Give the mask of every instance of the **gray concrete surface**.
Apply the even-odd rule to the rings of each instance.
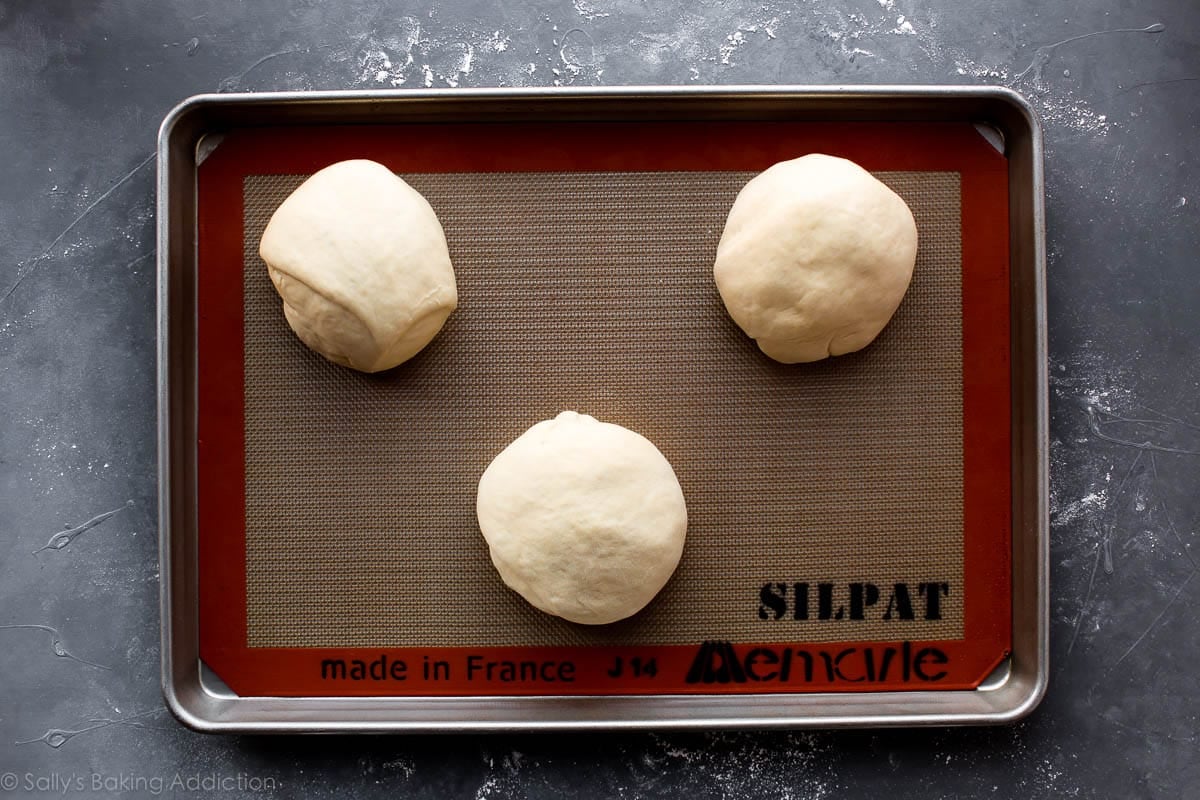
[[[547,798],[552,797],[1067,797],[1200,797],[1200,593],[1195,548],[1200,516],[1200,410],[1197,406],[1200,288],[1200,5],[1183,0],[1078,4],[1059,0],[850,0],[843,2],[588,0],[298,3],[221,0],[106,2],[0,0],[0,452],[0,797],[78,796]],[[205,91],[571,85],[891,82],[1008,85],[1027,93],[1046,125],[1052,438],[1052,683],[1044,705],[1021,725],[998,729],[785,733],[306,738],[205,737],[185,730],[163,709],[159,691],[154,425],[154,138],[162,115],[183,97]]]

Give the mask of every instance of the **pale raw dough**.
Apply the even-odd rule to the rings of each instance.
[[[685,538],[687,514],[682,490],[669,462],[651,442],[633,431],[573,412],[563,412],[554,419],[539,422],[515,440],[492,461],[480,480],[477,501],[478,520],[494,564],[504,582],[539,609],[577,623],[603,624],[629,617],[644,607],[663,587],[679,563]]]
[[[368,159],[338,162],[312,175],[281,204],[267,225],[260,243],[260,253],[283,303],[287,322],[303,343],[332,361],[367,373],[389,369],[411,358],[433,339],[457,305],[456,283],[443,231],[435,213],[423,196],[384,166]]]
[[[745,184],[731,209],[718,247],[714,270],[715,281],[729,314],[769,357],[784,363],[809,362],[858,350],[873,341],[895,313],[910,283],[917,251],[917,227],[905,200],[852,161],[814,153],[772,166]]]

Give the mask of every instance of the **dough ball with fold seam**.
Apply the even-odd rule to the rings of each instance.
[[[504,582],[540,610],[582,624],[605,624],[631,616],[647,605],[667,583],[680,559],[686,535],[687,513],[682,490],[670,463],[649,440],[629,429],[567,410],[553,419],[535,424],[496,456],[480,478],[477,499],[478,520],[494,565]]]
[[[397,366],[415,355],[435,337],[457,305],[456,283],[444,232],[434,210],[423,196],[385,166],[367,159],[334,163],[312,175],[279,206],[264,230],[259,250],[282,302],[287,323],[306,345],[333,362],[365,372],[377,372]]]

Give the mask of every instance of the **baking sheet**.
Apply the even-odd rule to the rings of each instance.
[[[165,695],[173,711],[189,726],[211,731],[318,730],[450,730],[506,728],[784,726],[996,722],[1020,717],[1036,704],[1045,688],[1045,475],[1044,262],[1040,135],[1028,106],[1008,89],[950,87],[649,89],[613,90],[278,94],[193,98],[169,114],[160,137],[160,437]],[[889,653],[904,659],[903,677],[864,686],[852,675],[790,687],[764,686],[732,673],[705,675],[722,657],[762,659],[762,646],[719,641],[651,646],[673,682],[636,685],[596,670],[604,658],[636,658],[647,646],[585,645],[483,647],[491,656],[566,657],[582,665],[581,682],[564,692],[520,690],[501,701],[492,685],[412,685],[401,691],[346,685],[332,691],[311,676],[323,657],[385,654],[394,658],[462,658],[471,648],[249,647],[243,375],[243,330],[241,201],[246,175],[302,175],[341,157],[374,157],[403,174],[526,172],[752,172],[798,152],[823,151],[844,154],[877,171],[958,172],[964,149],[937,140],[946,124],[980,129],[1005,160],[961,172],[963,235],[963,572],[968,585],[960,640],[831,642],[768,637],[797,659]],[[958,672],[970,661],[973,680],[961,676],[938,687],[904,682],[929,680],[929,643],[945,648]],[[996,471],[996,453],[1011,447],[1011,471]],[[980,236],[966,229],[982,230],[981,212],[1001,230]],[[980,261],[1005,265],[996,273],[974,269]]]

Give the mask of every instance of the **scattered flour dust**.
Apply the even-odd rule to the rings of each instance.
[[[875,56],[874,52],[857,45],[861,41],[870,41],[884,32],[878,23],[874,23],[861,13],[845,13],[836,8],[830,8],[822,12],[818,24],[818,33],[834,45],[842,57],[852,62],[859,56]]]
[[[1047,90],[1040,90],[1035,93],[1030,91],[1025,94],[1037,105],[1043,122],[1049,125],[1061,127],[1080,133],[1107,134],[1111,127],[1107,115],[1095,111],[1088,103],[1074,99],[1069,95],[1061,96]]]
[[[723,44],[718,48],[719,63],[724,66],[731,66],[736,63],[731,60],[734,54],[748,42],[748,34],[755,34],[761,31],[769,39],[775,39],[780,20],[777,16],[762,22],[742,25],[732,33],[726,36]]]
[[[636,50],[638,56],[644,63],[654,66],[659,66],[674,56],[675,51],[673,46],[674,38],[671,34],[653,33],[639,33],[637,37],[631,44]],[[699,70],[694,67],[692,69],[698,79]]]
[[[456,43],[460,54],[456,62],[452,62],[450,68],[444,73],[439,73],[438,75],[450,88],[457,88],[461,79],[471,74],[475,53],[475,47],[468,43]]]
[[[834,746],[832,739],[796,732],[768,740],[751,734],[717,733],[702,737],[653,735],[639,759],[629,758],[628,768],[638,787],[637,793],[660,782],[664,775],[678,776],[678,796],[705,796],[713,794],[723,797],[771,796],[793,800],[821,800],[835,796],[837,788],[829,756]]]
[[[760,33],[768,40],[774,40],[781,25],[781,17],[772,13],[772,9],[765,4],[757,8],[757,13],[739,23],[734,31],[726,35],[717,48],[716,62],[723,67],[736,66],[737,62],[734,57],[738,52],[751,41],[752,37]]]
[[[360,75],[358,79],[359,83],[368,83],[372,81],[376,83],[384,83],[396,78],[403,84],[403,75],[392,73],[393,63],[385,51],[371,51],[363,50],[359,56]]]
[[[589,27],[606,24],[623,7],[610,0],[572,0],[573,19],[562,26],[567,33],[555,39],[557,54],[517,43],[503,30],[474,30],[460,26],[439,28],[430,22],[405,15],[372,32],[349,48],[342,58],[350,61],[359,86],[441,85],[455,87],[465,84],[478,67],[503,67],[502,59],[509,59],[510,80],[529,82],[540,67],[544,82],[601,83],[606,59],[632,57],[655,69],[682,62],[692,82],[712,79],[708,63],[720,71],[737,67],[751,49],[777,38],[786,26],[824,42],[836,56],[850,62],[863,58],[875,58],[890,39],[889,50],[900,50],[905,58],[925,59],[931,66],[970,81],[998,84],[1019,88],[1036,107],[1048,129],[1103,137],[1113,124],[1109,117],[1076,96],[1044,69],[1048,45],[1036,38],[1019,44],[1020,63],[989,63],[938,36],[938,11],[885,0],[847,8],[835,5],[816,8],[735,3],[733,28],[715,29],[708,17],[684,10],[665,30],[639,32],[623,47],[609,48],[596,45]],[[560,21],[547,14],[540,23],[558,32]],[[1176,210],[1185,206],[1186,198],[1174,200]],[[562,64],[546,63],[561,58]]]
[[[746,42],[745,34],[740,29],[726,36],[725,44],[720,46],[719,51],[720,63],[727,66],[731,65],[731,58]]]
[[[577,14],[586,20],[590,21],[611,16],[608,12],[598,10],[592,3],[587,0],[573,0],[573,6]]]
[[[899,15],[896,20],[895,27],[889,32],[898,35],[915,35],[916,31],[910,21],[908,21],[904,15]]]
[[[1022,64],[1010,65],[984,63],[965,51],[944,42],[936,35],[937,13],[929,10],[908,14],[899,14],[895,0],[878,0],[878,12],[865,11],[847,12],[835,7],[811,11],[819,35],[833,44],[839,54],[850,62],[861,56],[876,55],[869,45],[893,35],[912,40],[914,47],[912,55],[923,54],[933,66],[953,70],[954,74],[983,82],[1000,84],[1020,89],[1036,107],[1047,126],[1080,133],[1102,136],[1109,131],[1112,123],[1105,114],[1096,111],[1090,104],[1075,97],[1067,90],[1056,87],[1047,81],[1040,70],[1030,70]],[[1037,42],[1030,42],[1022,51],[1030,50]],[[722,47],[722,55],[732,43],[728,41]],[[1035,53],[1028,58],[1037,59]]]
[[[1046,84],[1029,83],[1019,76],[1013,76],[1009,68],[978,63],[961,52],[952,59],[956,74],[1020,89],[1031,102],[1036,106],[1043,123],[1076,132],[1103,135],[1110,131],[1111,123],[1107,116],[1094,110],[1088,103],[1075,99],[1068,93],[1053,92]]]
[[[402,86],[407,78],[406,71],[414,63],[414,51],[422,42],[421,22],[411,17],[401,17],[384,33],[375,33],[368,36],[357,56],[358,75],[357,80],[358,84]]]
[[[1130,457],[1127,453],[1115,455],[1110,449],[1093,447],[1096,438],[1091,427],[1094,420],[1134,418],[1147,415],[1138,409],[1138,400],[1129,388],[1136,379],[1109,355],[1089,346],[1065,362],[1052,359],[1049,365],[1050,394],[1064,417],[1050,443],[1050,483],[1049,504],[1050,522],[1060,542],[1091,542],[1099,530],[1109,527],[1111,510],[1120,504],[1127,488],[1122,479]]]
[[[1107,507],[1108,495],[1108,488],[1104,487],[1090,492],[1083,497],[1073,501],[1064,507],[1058,507],[1053,496],[1051,504],[1051,525],[1056,527],[1070,524],[1080,520],[1095,520],[1102,516]]]
[[[452,30],[441,36],[425,33],[420,22],[412,17],[401,17],[384,31],[373,31],[360,43],[355,63],[358,85],[400,87],[413,78],[426,88],[438,83],[455,88],[474,71],[476,55],[481,52],[498,55],[509,49],[512,39],[501,30],[478,32]]]
[[[400,757],[395,759],[383,762],[381,766],[384,772],[398,772],[406,779],[411,779],[416,771],[415,763],[412,759],[404,757]]]
[[[622,747],[616,753],[624,762],[623,778],[630,783],[628,796],[657,796],[664,781],[671,781],[676,797],[707,796],[734,797],[769,796],[793,800],[824,800],[835,796],[838,789],[831,756],[835,744],[833,739],[796,731],[767,737],[744,733],[682,734],[653,734],[641,745]],[[558,777],[538,754],[513,751],[503,755],[484,753],[483,762],[487,770],[474,795],[477,800],[498,800],[525,795],[528,785],[543,786],[547,795],[556,795]]]
[[[959,58],[954,61],[955,70],[958,75],[965,75],[994,82],[1007,83],[1009,76],[1008,70],[1003,67],[982,66],[964,58]]]
[[[18,317],[11,317],[6,319],[0,323],[0,337],[7,338],[11,338],[15,336],[18,331],[27,330],[33,328],[29,322],[35,313],[35,309],[31,309]]]

